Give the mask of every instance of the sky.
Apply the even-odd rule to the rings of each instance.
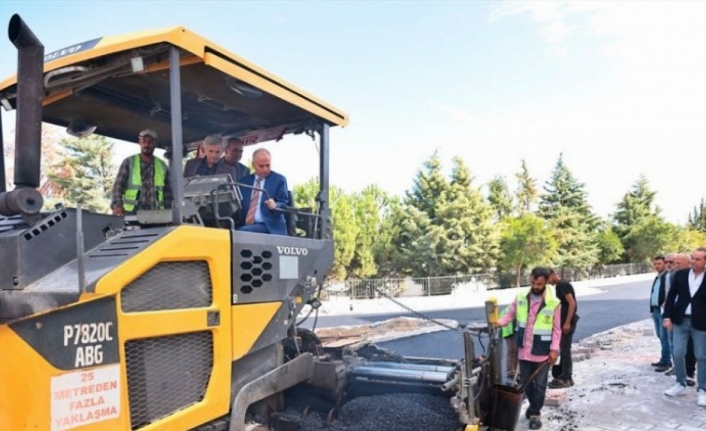
[[[475,186],[483,186],[496,175],[502,175],[514,190],[522,159],[543,187],[560,155],[575,177],[586,185],[589,201],[596,213],[607,218],[641,174],[646,175],[667,220],[681,224],[706,194],[704,151],[706,128],[706,1],[580,1],[562,2],[444,1],[388,2],[348,1],[199,1],[22,1],[0,1],[0,27],[6,26],[12,14],[19,13],[45,45],[45,53],[82,41],[140,30],[182,25],[347,112],[351,125],[331,131],[331,183],[353,193],[374,182],[391,194],[401,195],[412,187],[414,174],[436,150],[450,174],[451,158],[460,155],[471,170]],[[286,176],[293,185],[317,175],[317,146],[309,138],[299,137],[266,146],[273,152],[273,168]],[[15,73],[17,52],[1,31],[0,44],[0,79]],[[4,135],[10,140],[15,117],[3,111]],[[118,153],[120,158],[138,150],[136,146],[121,144]]]

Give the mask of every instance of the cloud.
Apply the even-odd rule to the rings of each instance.
[[[490,22],[497,22],[511,16],[520,15],[527,15],[530,22],[538,25],[540,36],[550,53],[559,56],[564,56],[566,52],[565,40],[569,37],[570,34],[577,31],[579,27],[568,23],[568,18],[569,12],[573,10],[571,3],[543,1],[532,2],[526,1],[510,1],[500,3],[493,7],[488,18]]]
[[[492,10],[488,20],[496,25],[510,25],[504,21],[520,16],[533,24],[549,52],[560,53],[590,72],[591,82],[572,82],[568,89],[562,86],[550,87],[542,100],[530,109],[508,104],[485,115],[445,108],[461,124],[464,118],[474,118],[474,126],[458,134],[472,141],[489,142],[481,170],[508,172],[498,161],[500,154],[510,154],[513,165],[523,155],[528,158],[529,167],[542,177],[550,171],[559,153],[563,151],[568,165],[587,186],[594,206],[602,215],[612,212],[617,201],[642,173],[646,174],[657,193],[657,201],[671,221],[685,221],[687,214],[706,192],[706,181],[687,182],[692,173],[701,172],[706,145],[706,57],[700,54],[706,51],[706,2],[596,2],[504,2]]]

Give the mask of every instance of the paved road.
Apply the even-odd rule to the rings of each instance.
[[[605,292],[578,298],[580,319],[574,339],[576,341],[596,333],[629,323],[646,319],[650,317],[648,312],[649,282],[634,282],[620,285],[608,286],[601,288]],[[463,356],[461,335],[450,331],[444,331],[381,344],[382,347],[388,348],[404,355],[453,358],[459,358]],[[367,324],[402,316],[415,317],[403,310],[399,313],[381,314],[362,316],[333,316],[319,317],[317,327],[329,327],[347,325]],[[451,319],[463,322],[484,320],[484,309],[479,307],[465,309],[441,310],[424,313],[430,317]],[[307,324],[311,325],[311,319]]]

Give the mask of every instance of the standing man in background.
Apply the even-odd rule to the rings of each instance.
[[[209,135],[203,140],[204,157],[188,160],[184,168],[184,177],[186,178],[194,176],[208,176],[217,174],[218,165],[223,153],[223,143],[221,135]]]
[[[677,253],[671,258],[667,255],[666,265],[669,270],[670,260],[672,260],[670,275],[667,278],[668,280],[666,292],[667,298],[672,282],[673,284],[674,274],[679,270],[691,268],[691,258],[688,253]],[[693,340],[689,338],[687,345],[685,358],[686,378],[687,386],[696,386],[695,377],[696,361],[694,353]],[[674,361],[673,331],[669,331],[665,327],[668,337],[673,360]],[[675,376],[675,370],[673,368],[665,374],[671,376]]]
[[[666,282],[667,273],[665,266],[665,259],[663,255],[654,256],[653,263],[653,267],[657,273],[656,277],[653,281],[650,297],[650,312],[652,316],[656,335],[660,341],[661,349],[661,353],[659,361],[651,364],[655,369],[655,371],[662,372],[668,371],[672,366],[672,361],[671,357],[668,337],[665,331],[662,330],[663,325],[662,316],[662,306],[665,301]]]
[[[561,301],[561,324],[562,332],[560,344],[560,359],[559,364],[554,366],[552,370],[552,374],[554,378],[548,385],[549,388],[566,388],[574,385],[573,378],[573,365],[571,353],[572,340],[578,319],[577,310],[577,303],[575,297],[575,292],[571,283],[560,278],[554,269],[549,269],[550,273],[548,282],[555,286],[556,297]]]
[[[158,137],[156,131],[149,129],[145,129],[138,134],[138,142],[141,149],[140,153],[126,158],[121,164],[117,174],[113,189],[111,207],[114,215],[121,216],[128,214],[134,214],[139,210],[150,210],[167,209],[171,207],[172,199],[169,177],[169,170],[165,162],[154,155]]]
[[[697,406],[706,406],[706,279],[704,275],[706,268],[706,248],[698,248],[692,254],[691,269],[683,269],[676,272],[673,278],[673,282],[665,304],[664,319],[664,326],[669,330],[673,330],[674,346],[674,354],[676,381],[675,385],[667,390],[665,394],[673,397],[686,395],[686,374],[685,357],[688,340],[692,338],[697,365]]]
[[[241,140],[235,137],[232,137],[227,140],[224,155],[219,164],[217,171],[218,174],[222,174],[229,173],[233,182],[238,182],[243,178],[249,175],[250,171],[248,167],[240,162],[242,157],[244,144]]]

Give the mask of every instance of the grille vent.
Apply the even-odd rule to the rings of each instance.
[[[208,307],[212,301],[212,287],[210,274],[207,262],[203,261],[188,261],[184,262],[161,262],[121,290],[121,307],[124,312],[138,312],[164,310]]]
[[[24,234],[24,238],[28,241],[36,237],[45,231],[46,231],[67,217],[67,213],[65,211],[61,211],[42,223],[34,227],[29,230]]]
[[[259,254],[254,254],[250,249],[244,249],[239,253],[243,259],[240,265],[242,272],[240,276],[241,285],[240,290],[243,294],[250,294],[255,289],[261,288],[264,284],[271,281],[273,277],[271,271],[273,267],[272,259],[273,253],[267,250],[263,251]]]
[[[131,429],[136,430],[196,403],[203,399],[207,388],[213,365],[213,335],[209,331],[129,341],[125,345],[126,363],[130,409]]]

